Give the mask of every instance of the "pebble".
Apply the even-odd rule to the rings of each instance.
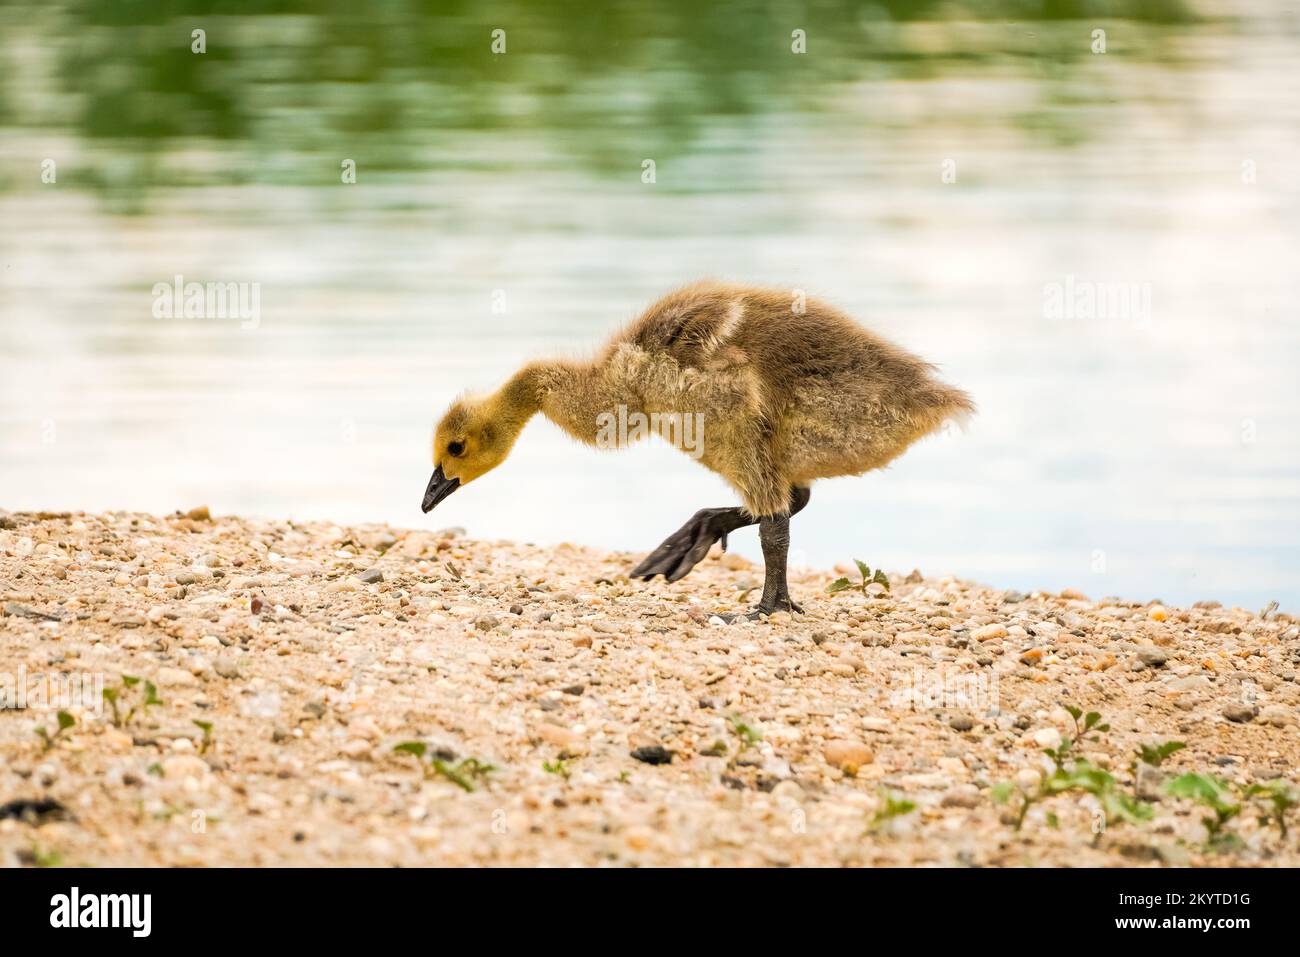
[[[1261,709],[1258,716],[1260,721],[1278,728],[1283,728],[1296,721],[1292,709],[1279,704],[1271,704]]]
[[[1139,648],[1137,652],[1137,659],[1149,667],[1162,667],[1169,659],[1169,653],[1162,648],[1152,645],[1144,645]]]
[[[369,757],[372,746],[370,742],[362,738],[354,738],[346,741],[340,749],[340,752],[346,756],[353,759],[361,759]]]
[[[159,669],[156,680],[159,687],[193,687],[199,684],[198,678],[189,671],[173,667],[164,667]]]
[[[239,664],[238,659],[232,658],[221,657],[216,659],[212,664],[212,670],[222,677],[239,677]]]
[[[355,577],[361,582],[367,584],[372,584],[384,581],[384,575],[382,570],[377,567],[371,567],[359,573]]]
[[[1232,722],[1242,723],[1252,721],[1258,713],[1257,706],[1233,702],[1224,706],[1221,711],[1222,716]]]
[[[976,629],[971,632],[970,636],[974,641],[982,642],[1007,637],[1008,633],[1006,627],[1000,624],[991,624]]]
[[[874,760],[874,752],[863,743],[842,739],[828,741],[823,750],[823,756],[827,763],[849,773],[856,772],[861,766],[869,764]]]
[[[942,807],[951,807],[969,809],[977,808],[986,803],[986,799],[973,787],[955,789],[945,793],[940,802]]]
[[[577,755],[586,753],[587,749],[586,742],[582,736],[567,728],[547,722],[542,722],[535,727],[535,734],[544,741],[562,750],[562,754]]]
[[[630,755],[637,760],[652,765],[658,765],[670,763],[674,754],[659,744],[652,744],[634,748],[630,751]]]
[[[1062,743],[1062,736],[1060,731],[1053,727],[1046,727],[1040,728],[1032,732],[1032,739],[1036,745],[1042,748],[1046,748],[1055,749]]]

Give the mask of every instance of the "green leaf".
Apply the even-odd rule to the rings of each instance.
[[[123,674],[122,677],[123,684],[127,687],[132,687],[139,683],[140,678],[135,676],[131,676]]]
[[[211,734],[213,727],[213,723],[196,719],[192,719],[192,723],[198,727],[207,735]]]
[[[874,829],[896,818],[910,813],[916,809],[915,803],[886,789],[882,789],[880,793],[881,805],[873,817],[870,826]]]
[[[57,714],[57,719],[60,730],[65,730],[74,726],[76,722],[74,717],[66,711],[59,711]]]
[[[887,591],[890,590],[890,584],[888,578],[882,570],[877,569],[872,579],[872,583],[881,584]]]
[[[1071,705],[1065,705],[1064,708],[1076,721],[1083,715],[1082,709]]]
[[[1101,716],[1099,712],[1088,712],[1085,718],[1085,730],[1090,730],[1101,720]]]
[[[409,741],[400,743],[393,747],[394,752],[409,753],[414,755],[418,758],[423,758],[428,748],[424,742],[416,741]]]
[[[1145,763],[1152,766],[1159,767],[1165,759],[1174,753],[1186,747],[1186,743],[1179,741],[1171,741],[1154,746],[1139,744],[1139,757]]]
[[[992,801],[997,804],[1002,804],[1006,802],[1017,789],[1015,782],[1006,781],[993,785],[989,790],[989,796]]]
[[[828,594],[835,594],[839,592],[854,587],[847,577],[841,577],[829,584],[826,590]]]
[[[1192,773],[1188,772],[1172,780],[1166,786],[1166,792],[1172,796],[1190,799],[1209,807],[1221,816],[1231,817],[1240,810],[1240,805],[1233,799],[1230,784],[1212,775]]]
[[[442,761],[434,758],[431,764],[435,772],[443,776],[467,792],[473,792],[475,789],[472,783],[465,778],[459,771],[459,768],[452,768]]]
[[[868,565],[857,559],[853,559],[860,573],[864,583],[871,581],[872,572]]]

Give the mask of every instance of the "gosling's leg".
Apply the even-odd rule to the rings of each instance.
[[[760,539],[765,565],[765,575],[763,592],[757,609],[748,616],[752,619],[778,611],[802,612],[802,608],[793,602],[788,592],[787,567],[789,540],[789,515],[764,517],[760,522]]]
[[[631,577],[649,580],[661,573],[671,582],[679,580],[704,558],[715,542],[720,542],[725,551],[727,534],[735,530],[755,523],[755,519],[744,509],[737,507],[701,509],[676,532],[671,535],[647,557],[632,570]]]
[[[728,533],[756,523],[756,519],[742,507],[701,509],[632,570],[631,577],[649,580],[661,573],[670,581],[676,581],[683,577],[704,558],[714,542],[720,542],[725,551]],[[810,499],[810,488],[798,487],[791,491],[790,515],[798,513]]]

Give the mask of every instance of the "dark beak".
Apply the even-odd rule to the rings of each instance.
[[[459,479],[447,479],[444,474],[441,465],[432,474],[422,500],[422,511],[427,514],[440,502],[450,495],[460,484]]]

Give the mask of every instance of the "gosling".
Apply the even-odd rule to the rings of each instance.
[[[422,499],[423,513],[505,460],[524,426],[538,411],[580,442],[608,446],[612,416],[656,427],[629,429],[628,441],[654,430],[671,441],[680,440],[692,422],[703,427],[691,454],[734,487],[744,507],[702,508],[633,569],[632,576],[648,581],[661,574],[671,583],[683,578],[718,542],[725,551],[729,533],[757,523],[766,570],[762,596],[750,619],[779,610],[802,611],[789,595],[787,573],[790,517],[808,505],[813,480],[859,474],[888,465],[915,441],[975,412],[969,395],[936,379],[934,366],[875,335],[830,305],[781,291],[705,280],[668,294],[617,334],[589,361],[562,360],[530,362],[492,395],[455,400],[436,427],[433,448],[434,471]]]

